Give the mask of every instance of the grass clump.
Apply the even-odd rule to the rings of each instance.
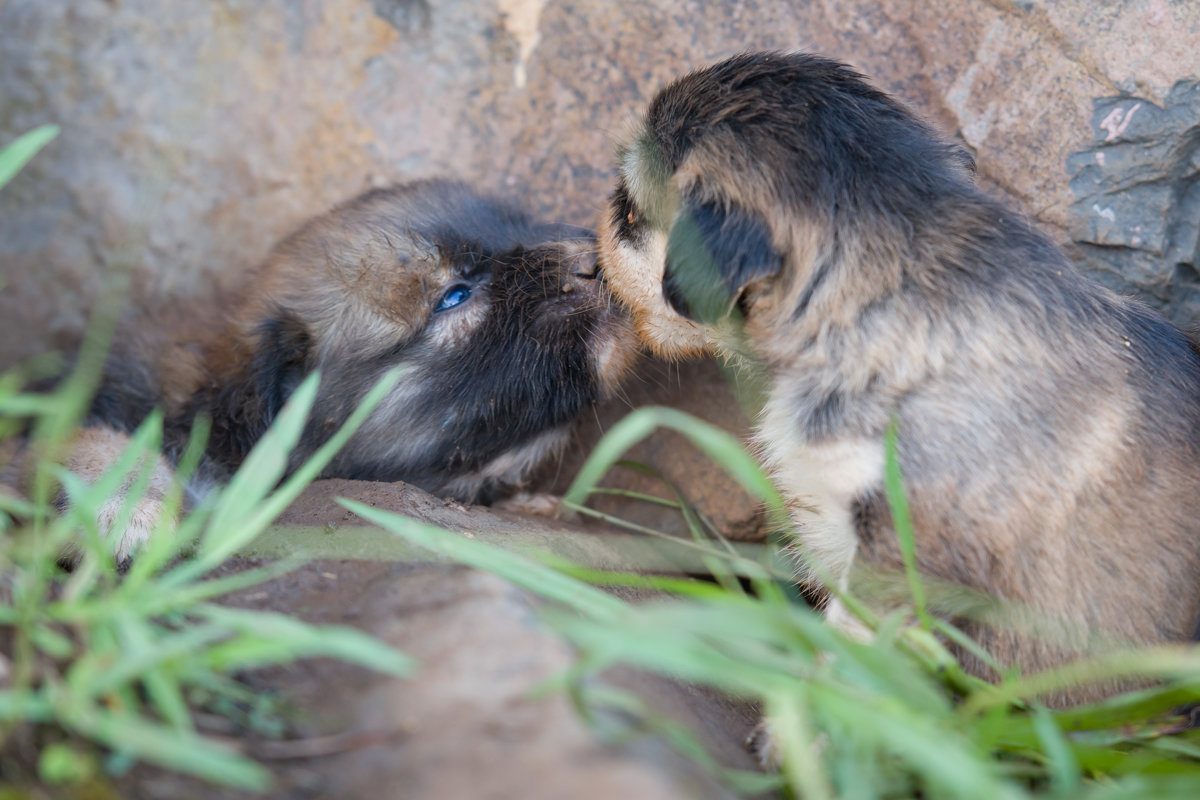
[[[295,474],[286,475],[287,455],[299,438],[320,378],[314,374],[301,385],[230,483],[176,525],[185,483],[203,452],[204,424],[200,423],[181,461],[173,488],[164,499],[156,533],[124,576],[119,574],[111,550],[96,522],[99,509],[113,497],[125,497],[113,529],[122,530],[145,492],[161,443],[161,418],[155,415],[143,423],[114,467],[91,486],[58,466],[84,416],[112,333],[112,319],[102,311],[95,316],[75,369],[48,393],[25,390],[27,375],[44,370],[36,364],[0,376],[0,474],[17,451],[25,450],[24,495],[0,485],[0,776],[34,772],[46,784],[72,784],[143,761],[232,787],[265,791],[271,780],[265,768],[198,730],[192,709],[199,698],[210,709],[262,711],[263,702],[234,678],[239,671],[314,656],[331,656],[399,676],[410,671],[407,657],[354,629],[310,625],[281,614],[228,607],[215,602],[223,596],[281,575],[296,564],[283,561],[263,568],[214,575],[214,570],[261,532],[320,471],[396,379],[394,374],[380,383],[337,435]],[[0,151],[0,186],[58,132],[49,126],[32,132]],[[58,566],[60,554],[70,548],[80,553],[77,565],[69,573]],[[56,511],[58,497],[65,498],[66,513]]]
[[[1190,647],[1166,647],[1094,657],[1036,675],[1008,677],[993,686],[967,675],[942,643],[965,638],[926,610],[924,581],[916,570],[912,536],[892,431],[888,439],[887,488],[906,563],[911,602],[886,617],[873,616],[847,596],[876,634],[870,643],[856,642],[830,627],[815,611],[789,598],[790,564],[725,556],[717,582],[601,573],[574,568],[551,556],[542,559],[518,555],[392,514],[347,502],[352,511],[413,543],[506,578],[553,602],[544,617],[579,649],[580,663],[562,682],[584,698],[592,684],[584,678],[618,662],[705,685],[762,704],[784,764],[775,784],[798,797],[823,798],[1177,798],[1200,797],[1200,732],[1188,728],[1178,709],[1200,699],[1200,652]],[[675,410],[649,408],[631,413],[600,443],[566,496],[568,507],[587,513],[582,503],[626,448],[663,425],[684,434],[779,515],[783,509],[771,484],[732,436]],[[1117,678],[1145,678],[1155,686],[1070,710],[1051,710],[1037,703],[1036,696],[1079,683]],[[633,605],[598,588],[632,583],[660,590],[659,600]],[[771,786],[772,778],[720,770],[734,787],[751,793]],[[629,709],[629,698],[593,696],[594,701]],[[696,742],[674,729],[672,737],[693,754]],[[694,526],[695,534],[708,537],[715,558],[722,544]]]
[[[309,625],[284,614],[227,607],[216,602],[222,596],[275,578],[297,565],[287,561],[231,574],[212,574],[243,545],[255,538],[314,477],[340,444],[334,440],[299,472],[285,479],[286,456],[298,438],[318,385],[314,375],[298,389],[273,425],[226,488],[210,498],[175,528],[172,521],[183,493],[179,488],[168,499],[158,532],[124,575],[119,575],[108,544],[95,524],[97,507],[128,486],[118,525],[129,516],[157,448],[159,419],[153,417],[137,432],[117,466],[92,487],[62,469],[55,470],[69,500],[68,512],[57,517],[44,500],[6,502],[5,510],[14,520],[0,542],[0,641],[4,642],[6,680],[0,686],[0,746],[22,738],[40,752],[38,772],[44,781],[76,780],[94,770],[96,744],[111,753],[105,765],[114,770],[138,760],[227,785],[262,791],[269,786],[269,775],[263,767],[196,731],[191,702],[203,694],[207,707],[239,708],[259,701],[233,678],[239,671],[314,656],[335,657],[395,675],[407,674],[411,664],[402,654],[351,628]],[[70,573],[57,566],[58,553],[82,539],[82,559]],[[0,396],[0,415],[12,405],[27,405],[30,395]],[[365,405],[336,439],[344,439],[366,414]],[[69,404],[53,393],[44,406],[52,411]],[[184,458],[183,479],[199,448]],[[387,387],[384,383],[367,402],[376,401]]]

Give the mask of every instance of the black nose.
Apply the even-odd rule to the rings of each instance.
[[[594,252],[586,252],[574,255],[570,260],[569,269],[569,274],[576,277],[587,279],[595,279],[599,277],[600,269],[598,260]]]
[[[586,254],[574,254],[569,260],[561,274],[560,283],[561,294],[569,294],[576,293],[580,302],[586,298],[593,300],[603,294],[606,289],[601,278],[601,267],[594,251]]]
[[[559,269],[563,275],[574,278],[593,279],[598,277],[597,250],[595,239],[585,238],[559,241],[555,246]]]

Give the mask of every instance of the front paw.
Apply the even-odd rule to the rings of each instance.
[[[127,563],[152,536],[166,510],[165,500],[174,478],[173,470],[161,455],[155,455],[152,472],[142,495],[122,517],[129,498],[129,493],[144,467],[139,465],[113,496],[106,498],[95,512],[95,524],[119,565]],[[107,427],[90,427],[81,430],[72,446],[65,466],[88,486],[93,485],[115,465],[130,441],[126,435]],[[76,563],[79,557],[78,547],[73,547],[62,556],[65,562]],[[172,526],[178,522],[177,513],[171,520]]]
[[[746,738],[744,744],[763,770],[777,772],[783,768],[784,750],[769,718],[764,716]],[[819,733],[808,744],[812,758],[817,759],[822,758],[827,746],[828,739],[826,733]]]
[[[763,770],[778,771],[782,765],[782,753],[777,745],[774,732],[768,718],[762,718],[746,738],[744,744]]]
[[[129,514],[125,524],[122,528],[118,528],[118,523],[127,498],[122,494],[105,502],[96,515],[96,525],[103,538],[107,541],[118,565],[124,565],[149,541],[165,511],[165,504],[161,496],[145,496],[137,501]],[[177,517],[171,522],[178,523]]]
[[[552,518],[560,513],[561,497],[549,493],[533,492],[520,492],[512,496],[495,502],[491,506],[494,510],[543,517]]]

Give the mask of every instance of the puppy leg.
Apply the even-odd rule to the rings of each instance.
[[[782,752],[778,745],[774,727],[768,717],[763,716],[744,740],[744,746],[754,757],[762,769],[767,770],[778,771],[782,766]]]
[[[858,541],[849,512],[831,503],[832,512],[822,513],[815,510],[812,498],[802,502],[792,501],[792,519],[796,526],[798,543],[796,551],[804,572],[843,591],[847,589]],[[783,750],[779,745],[771,718],[765,715],[743,742],[764,770],[779,770],[782,765]],[[857,642],[869,642],[874,633],[847,608],[838,597],[830,595],[822,613],[829,624]],[[812,744],[815,756],[819,756],[826,740],[822,734]],[[824,661],[830,657],[819,652],[817,661]]]
[[[816,443],[800,440],[794,435],[795,412],[789,403],[768,401],[756,439],[773,480],[783,491],[796,542],[794,552],[802,581],[816,583],[843,592],[849,588],[852,565],[859,550],[862,498],[878,496],[883,478],[884,455],[881,441],[872,438],[850,437],[832,438]],[[831,597],[823,612],[832,625],[855,639],[868,640],[871,632],[835,597]]]
[[[835,628],[850,638],[861,643],[869,643],[873,637],[873,631],[849,611],[839,598],[831,597],[824,610],[826,620]]]
[[[804,574],[820,583],[843,593],[849,589],[851,570],[858,547],[858,537],[853,526],[849,512],[833,504],[829,504],[830,511],[822,513],[807,507],[793,510],[792,517],[797,529],[798,551]],[[871,639],[872,633],[845,605],[836,595],[830,594],[822,612],[828,622],[837,629],[855,640],[865,642]]]
[[[96,523],[102,535],[109,541],[117,563],[125,563],[149,539],[164,510],[165,499],[173,478],[173,471],[161,455],[157,455],[151,476],[143,496],[138,499],[123,530],[114,530],[137,473],[131,476],[112,497],[107,499],[96,512]],[[116,464],[123,450],[129,443],[128,437],[109,427],[99,426],[85,428],[80,431],[70,450],[65,466],[87,484],[92,485]],[[68,553],[68,558],[75,561],[78,553]]]

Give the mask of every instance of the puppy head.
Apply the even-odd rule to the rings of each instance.
[[[514,207],[476,195],[458,183],[433,181],[369,193],[323,216],[280,245],[267,265],[245,319],[253,350],[250,379],[263,402],[281,403],[305,374],[320,368],[323,383],[296,459],[312,453],[346,418],[366,392],[389,368],[402,367],[400,382],[328,469],[328,475],[373,480],[401,480],[468,499],[485,498],[492,489],[515,483],[566,439],[580,412],[615,388],[636,354],[636,337],[597,276],[595,240],[584,230],[535,223]]]
[[[601,233],[604,272],[614,294],[631,309],[639,335],[657,353],[671,358],[704,350],[704,328],[735,317],[774,310],[783,316],[801,314],[822,278],[822,266],[841,257],[838,235],[848,217],[875,219],[916,206],[950,182],[969,181],[973,163],[963,149],[941,139],[913,115],[845,65],[815,55],[767,53],[738,56],[681,78],[657,94],[643,119],[618,148],[619,177]]]

